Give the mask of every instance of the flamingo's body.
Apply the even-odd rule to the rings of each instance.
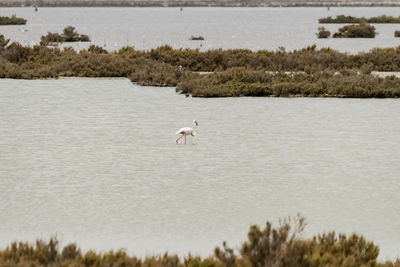
[[[186,143],[186,135],[196,136],[196,133],[193,128],[189,127],[184,127],[180,129],[176,132],[176,135],[180,134],[181,135],[177,140],[176,138],[176,142],[178,145],[178,141],[183,137],[185,137],[185,145]],[[197,126],[198,124],[199,123],[195,120],[194,119],[193,124]]]

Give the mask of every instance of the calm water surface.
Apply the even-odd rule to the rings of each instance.
[[[32,241],[36,238],[57,234],[64,244],[75,240],[85,249],[94,248],[98,250],[125,247],[131,252],[141,256],[166,251],[184,253],[190,251],[204,255],[211,253],[214,246],[226,240],[237,248],[252,223],[264,224],[267,219],[275,221],[281,216],[294,215],[299,211],[308,218],[307,236],[323,231],[334,230],[350,233],[356,231],[375,241],[381,248],[381,259],[399,257],[400,237],[400,181],[400,145],[399,100],[390,99],[378,100],[303,98],[231,98],[211,99],[189,98],[176,94],[173,88],[134,87],[128,80],[80,79],[56,80],[0,80],[0,248],[16,239]],[[188,139],[188,145],[175,145],[175,132],[178,128],[191,125],[193,118],[199,119],[198,136]]]
[[[48,32],[62,32],[63,28],[69,25],[74,25],[79,33],[88,34],[92,39],[92,44],[103,46],[107,49],[114,50],[127,45],[134,46],[138,49],[148,49],[168,44],[176,48],[183,47],[206,49],[226,48],[241,48],[257,50],[264,49],[274,50],[284,46],[287,50],[300,49],[316,43],[319,47],[331,47],[342,51],[354,53],[362,51],[367,51],[375,47],[394,47],[400,45],[400,39],[394,37],[394,30],[400,30],[400,24],[393,24],[375,25],[379,34],[375,39],[317,39],[315,34],[319,26],[318,18],[340,14],[369,17],[383,15],[400,16],[400,7],[381,7],[369,8],[361,7],[355,8],[341,7],[328,10],[324,8],[183,8],[182,12],[177,8],[39,8],[39,12],[34,12],[34,8],[0,8],[0,16],[16,14],[27,19],[28,23],[24,26],[0,26],[0,33],[13,40],[29,45],[40,43],[40,37]],[[188,41],[191,35],[204,35],[205,41]],[[91,43],[80,43],[72,45],[79,49],[87,48]],[[323,25],[334,33],[341,25]],[[23,33],[24,28],[29,31]],[[70,43],[63,46],[71,46]]]

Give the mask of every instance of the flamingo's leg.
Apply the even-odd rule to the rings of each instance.
[[[176,144],[178,144],[178,142],[184,135],[183,134],[177,139],[176,140]]]
[[[186,133],[185,135],[185,145],[186,143]]]

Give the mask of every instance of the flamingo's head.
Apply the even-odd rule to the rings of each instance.
[[[198,122],[195,118],[195,120],[193,120],[193,124],[196,126],[198,126]]]
[[[190,134],[193,136],[197,135],[196,134],[196,132],[194,131]]]

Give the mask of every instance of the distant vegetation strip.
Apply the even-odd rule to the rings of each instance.
[[[201,51],[189,49],[174,49],[168,45],[146,51],[136,50],[132,47],[124,47],[116,51],[109,52],[101,47],[92,45],[86,50],[77,51],[71,48],[48,47],[43,45],[28,47],[16,42],[11,43],[0,34],[0,78],[31,79],[66,77],[125,77],[140,85],[161,86],[172,86],[177,87],[178,92],[200,97],[255,96],[313,96],[336,97],[400,97],[400,79],[393,77],[380,78],[370,75],[371,71],[400,71],[400,48],[378,48],[366,53],[351,55],[327,48],[318,50],[315,45],[300,50],[286,51],[282,48],[276,51],[254,51],[242,49]],[[213,73],[201,76],[200,73]]]
[[[362,98],[395,98],[400,97],[400,79],[393,77],[381,78],[374,76],[353,71],[345,71],[341,72],[325,71],[310,73],[301,72],[295,73],[280,72],[274,73],[262,71],[250,71],[243,68],[238,68],[216,73],[213,75],[205,75],[183,80],[178,86],[176,91],[181,93],[190,94],[196,97],[227,97],[250,96],[300,97],[339,97]]]
[[[11,17],[1,16],[0,17],[0,25],[25,25],[27,21],[26,19],[16,17],[16,15],[12,15]]]
[[[30,6],[37,5],[40,7],[76,7],[113,6],[130,7],[128,6],[140,7],[144,6],[148,7],[152,6],[167,7],[183,7],[187,6],[198,7],[198,6],[205,7],[291,7],[316,6],[323,7],[346,6],[370,6],[374,7],[379,6],[400,6],[399,1],[395,0],[323,0],[273,0],[232,0],[228,1],[222,0],[84,0],[86,1],[78,0],[0,0],[0,6]]]
[[[0,266],[55,266],[66,267],[70,266],[81,267],[101,267],[105,266],[122,267],[205,267],[298,267],[352,267],[356,266],[365,267],[400,267],[400,260],[392,261],[378,262],[379,247],[372,242],[357,234],[346,235],[333,232],[319,234],[310,239],[300,238],[306,224],[303,217],[299,216],[292,218],[281,219],[279,225],[275,228],[270,221],[262,228],[256,225],[251,226],[248,235],[248,239],[242,243],[239,249],[234,249],[223,242],[222,247],[215,247],[213,255],[204,258],[190,254],[182,258],[172,254],[149,256],[143,259],[133,256],[129,256],[124,249],[100,253],[90,250],[84,254],[74,242],[61,248],[57,239],[53,237],[49,241],[37,240],[34,245],[24,242],[14,242],[8,246],[4,250],[0,250]]]
[[[400,17],[387,16],[385,15],[374,17],[369,18],[361,17],[357,17],[341,15],[337,15],[336,18],[328,17],[319,19],[319,23],[324,24],[336,24],[359,23],[364,22],[378,24],[396,24],[400,23]]]

